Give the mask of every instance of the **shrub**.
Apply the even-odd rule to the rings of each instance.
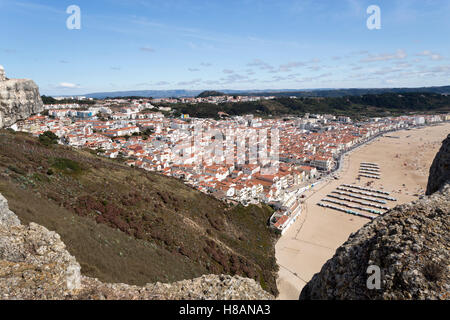
[[[24,175],[26,172],[23,170],[14,166],[11,165],[9,166],[8,167],[9,170],[21,175]]]
[[[43,145],[48,146],[55,144],[57,144],[59,139],[54,133],[50,131],[47,131],[39,135],[39,140]]]
[[[80,164],[77,162],[69,159],[61,158],[56,158],[53,163],[52,167],[63,172],[63,173],[70,174],[77,174],[82,172],[82,168]]]
[[[425,278],[429,281],[435,282],[441,279],[443,273],[444,267],[440,264],[436,262],[431,261],[424,265],[422,272]]]

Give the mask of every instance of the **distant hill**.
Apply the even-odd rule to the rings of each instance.
[[[197,96],[199,98],[213,97],[218,96],[223,96],[226,94],[221,92],[215,91],[204,91]]]
[[[427,93],[446,94],[450,94],[450,86],[444,86],[440,87],[431,87],[409,88],[384,88],[362,89],[357,88],[343,89],[319,89],[313,90],[291,91],[280,91],[258,92],[248,92],[247,95],[256,96],[265,96],[288,97],[292,96],[299,97],[332,97],[355,96],[360,96],[370,94],[399,93]]]
[[[301,97],[293,99],[286,97],[278,97],[274,99],[257,101],[232,103],[222,103],[217,105],[210,103],[186,104],[179,103],[172,105],[176,116],[187,113],[192,117],[209,118],[217,118],[219,112],[223,112],[231,116],[239,115],[252,114],[262,116],[283,116],[288,115],[301,116],[307,113],[312,113],[342,115],[349,116],[355,119],[360,119],[364,117],[376,117],[400,115],[412,112],[432,112],[434,113],[450,111],[450,95],[445,95],[433,93],[426,93],[415,92],[411,93],[393,93],[371,94],[337,97]]]
[[[56,104],[72,104],[91,105],[96,103],[95,101],[91,100],[81,100],[69,99],[71,98],[61,100],[57,100],[50,96],[47,96],[43,95],[41,97],[43,104],[49,105]]]
[[[221,93],[228,94],[248,95],[287,97],[291,96],[302,97],[339,97],[351,95],[377,94],[386,93],[415,92],[422,92],[444,94],[450,94],[450,86],[442,86],[440,87],[401,88],[382,88],[366,89],[358,88],[336,89],[307,89],[303,90],[295,89],[278,89],[256,90],[221,90]],[[103,92],[86,94],[85,97],[102,99],[108,97],[118,97],[133,96],[158,98],[179,97],[194,97],[199,95],[206,90],[189,90],[180,89],[176,90],[151,90],[129,91]]]
[[[103,92],[87,94],[85,96],[89,98],[95,98],[99,99],[121,97],[127,97],[131,96],[140,97],[166,98],[172,97],[176,98],[183,97],[194,97],[204,91],[202,90],[143,90],[139,91],[125,91],[107,92]]]

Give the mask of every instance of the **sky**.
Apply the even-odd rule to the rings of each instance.
[[[412,87],[450,85],[450,0],[232,0],[90,0],[0,0],[0,65],[4,66],[8,78],[31,78],[39,85],[42,95],[77,95],[95,92],[132,90],[211,89],[287,89]],[[371,15],[366,10],[371,4],[380,7],[381,28],[369,30],[366,22]],[[71,4],[80,7],[80,29],[68,29],[66,22],[71,15],[65,11]]]

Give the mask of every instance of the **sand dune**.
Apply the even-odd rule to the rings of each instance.
[[[444,139],[450,132],[450,123],[442,125],[417,129],[399,131],[377,139],[357,149],[345,156],[343,166],[339,180],[330,180],[307,192],[301,216],[279,240],[276,246],[276,256],[280,269],[277,284],[280,292],[279,299],[298,299],[299,294],[306,282],[310,280],[315,273],[319,272],[323,264],[334,255],[335,250],[347,240],[348,236],[366,224],[370,220],[323,208],[316,205],[323,198],[341,184],[356,184],[364,187],[368,181],[373,181],[371,188],[387,191],[398,201],[388,203],[389,207],[412,201],[425,192],[429,168]],[[369,162],[376,163],[380,166],[381,180],[362,178],[359,182],[357,179],[360,162]]]

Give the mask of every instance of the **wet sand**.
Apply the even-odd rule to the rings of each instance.
[[[445,123],[437,126],[394,132],[378,138],[346,155],[343,159],[343,166],[338,180],[330,180],[305,193],[306,197],[304,201],[302,215],[279,240],[276,245],[276,256],[280,269],[277,284],[280,294],[278,299],[297,299],[305,283],[310,280],[315,273],[319,272],[324,263],[334,255],[336,249],[346,241],[350,234],[359,229],[370,220],[334,210],[316,206],[319,201],[341,184],[355,184],[364,187],[368,181],[373,181],[371,188],[391,192],[391,196],[398,200],[394,202],[388,201],[388,207],[412,201],[425,193],[429,169],[434,158],[446,136],[450,133],[450,123]],[[381,179],[377,180],[365,178],[357,179],[359,168],[361,162],[378,163],[381,173]]]

